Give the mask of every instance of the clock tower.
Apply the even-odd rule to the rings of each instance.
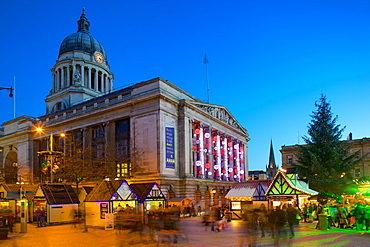
[[[55,65],[51,70],[52,74],[52,89],[46,99],[47,114],[54,113],[93,98],[109,93],[113,91],[113,80],[114,76],[112,72],[111,74],[106,53],[103,47],[96,38],[90,35],[90,23],[87,19],[83,8],[82,13],[78,22],[78,29],[76,33],[71,34],[64,39],[60,46],[59,55]]]

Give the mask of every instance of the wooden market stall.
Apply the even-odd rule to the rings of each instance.
[[[104,180],[97,184],[86,197],[85,202],[86,224],[93,226],[104,227],[106,222],[105,218],[106,214],[113,214],[120,210],[129,211],[135,213],[143,212],[152,208],[159,208],[161,204],[163,208],[165,204],[165,198],[163,194],[156,183],[141,183],[129,185],[125,180],[118,180],[108,181]]]
[[[226,195],[225,197],[230,201],[230,212],[232,215],[232,219],[241,219],[244,212],[250,207],[254,206],[259,207],[263,204],[267,207],[267,200],[265,196],[266,191],[268,187],[271,182],[270,180],[247,180],[249,181],[239,183],[235,183]]]
[[[41,184],[38,188],[33,199],[33,210],[34,215],[38,208],[46,212],[46,222],[50,224],[51,223],[60,223],[73,222],[75,213],[78,209],[79,202],[78,197],[71,185],[61,184]]]
[[[0,208],[3,209],[7,208],[11,210],[14,214],[17,222],[20,217],[21,202],[25,203],[26,210],[26,214],[27,222],[33,222],[32,215],[32,203],[32,199],[34,195],[38,185],[14,184],[0,184]]]
[[[268,188],[266,194],[268,201],[269,208],[277,206],[284,204],[292,204],[301,208],[304,204],[308,202],[309,198],[310,197],[319,193],[309,188],[308,182],[306,180],[300,179],[298,175],[294,173],[288,174],[283,170],[279,170],[275,176],[272,182]]]

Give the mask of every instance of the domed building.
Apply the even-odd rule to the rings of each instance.
[[[78,22],[78,28],[77,32],[69,35],[63,40],[60,46],[58,58],[57,62],[52,70],[53,84],[52,89],[46,99],[47,107],[47,113],[53,113],[90,99],[113,91],[113,75],[110,71],[106,53],[103,47],[96,38],[90,35],[90,24],[83,10],[83,12]]]
[[[50,94],[46,96],[46,114],[38,117],[23,116],[3,123],[0,132],[0,167],[4,172],[0,174],[7,183],[22,183],[31,184],[57,182],[62,183],[95,183],[104,179],[120,180],[124,179],[131,183],[157,183],[168,199],[175,198],[187,198],[203,208],[209,206],[226,204],[225,195],[234,183],[245,181],[248,173],[248,146],[249,136],[247,132],[225,107],[203,102],[169,81],[159,78],[150,79],[119,90],[113,90],[113,75],[110,71],[107,55],[102,45],[90,33],[90,24],[83,10],[78,23],[77,32],[69,35],[61,42],[58,58],[52,70],[52,84]],[[43,131],[37,132],[35,127],[42,127]]]

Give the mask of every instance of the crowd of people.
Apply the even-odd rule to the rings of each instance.
[[[300,213],[298,207],[294,207],[292,204],[277,206],[270,210],[269,211],[263,203],[260,207],[255,207],[251,206],[248,210],[246,210],[242,216],[245,223],[246,234],[248,238],[249,245],[255,246],[254,243],[259,235],[263,238],[268,236],[275,239],[278,239],[282,237],[286,238],[288,237],[293,238],[295,235],[294,230],[294,226],[299,224],[300,218]],[[289,234],[286,230],[286,226],[289,226]]]

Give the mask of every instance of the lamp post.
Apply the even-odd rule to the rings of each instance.
[[[54,134],[50,132],[48,132],[39,127],[35,129],[38,133],[42,133],[46,132],[46,133],[50,134],[49,141],[49,150],[47,151],[41,151],[37,153],[40,155],[44,155],[48,157],[50,156],[50,163],[51,163],[49,168],[50,170],[50,183],[54,182],[53,181],[54,174],[53,173],[54,157],[58,155],[62,155],[64,153],[59,151],[54,151],[53,144],[54,140],[53,139]],[[61,138],[62,137],[66,137],[64,133],[60,133]]]
[[[12,98],[13,96],[13,91],[14,89],[12,87],[8,88],[4,87],[0,87],[0,90],[6,89],[4,90],[9,90],[9,97]]]

